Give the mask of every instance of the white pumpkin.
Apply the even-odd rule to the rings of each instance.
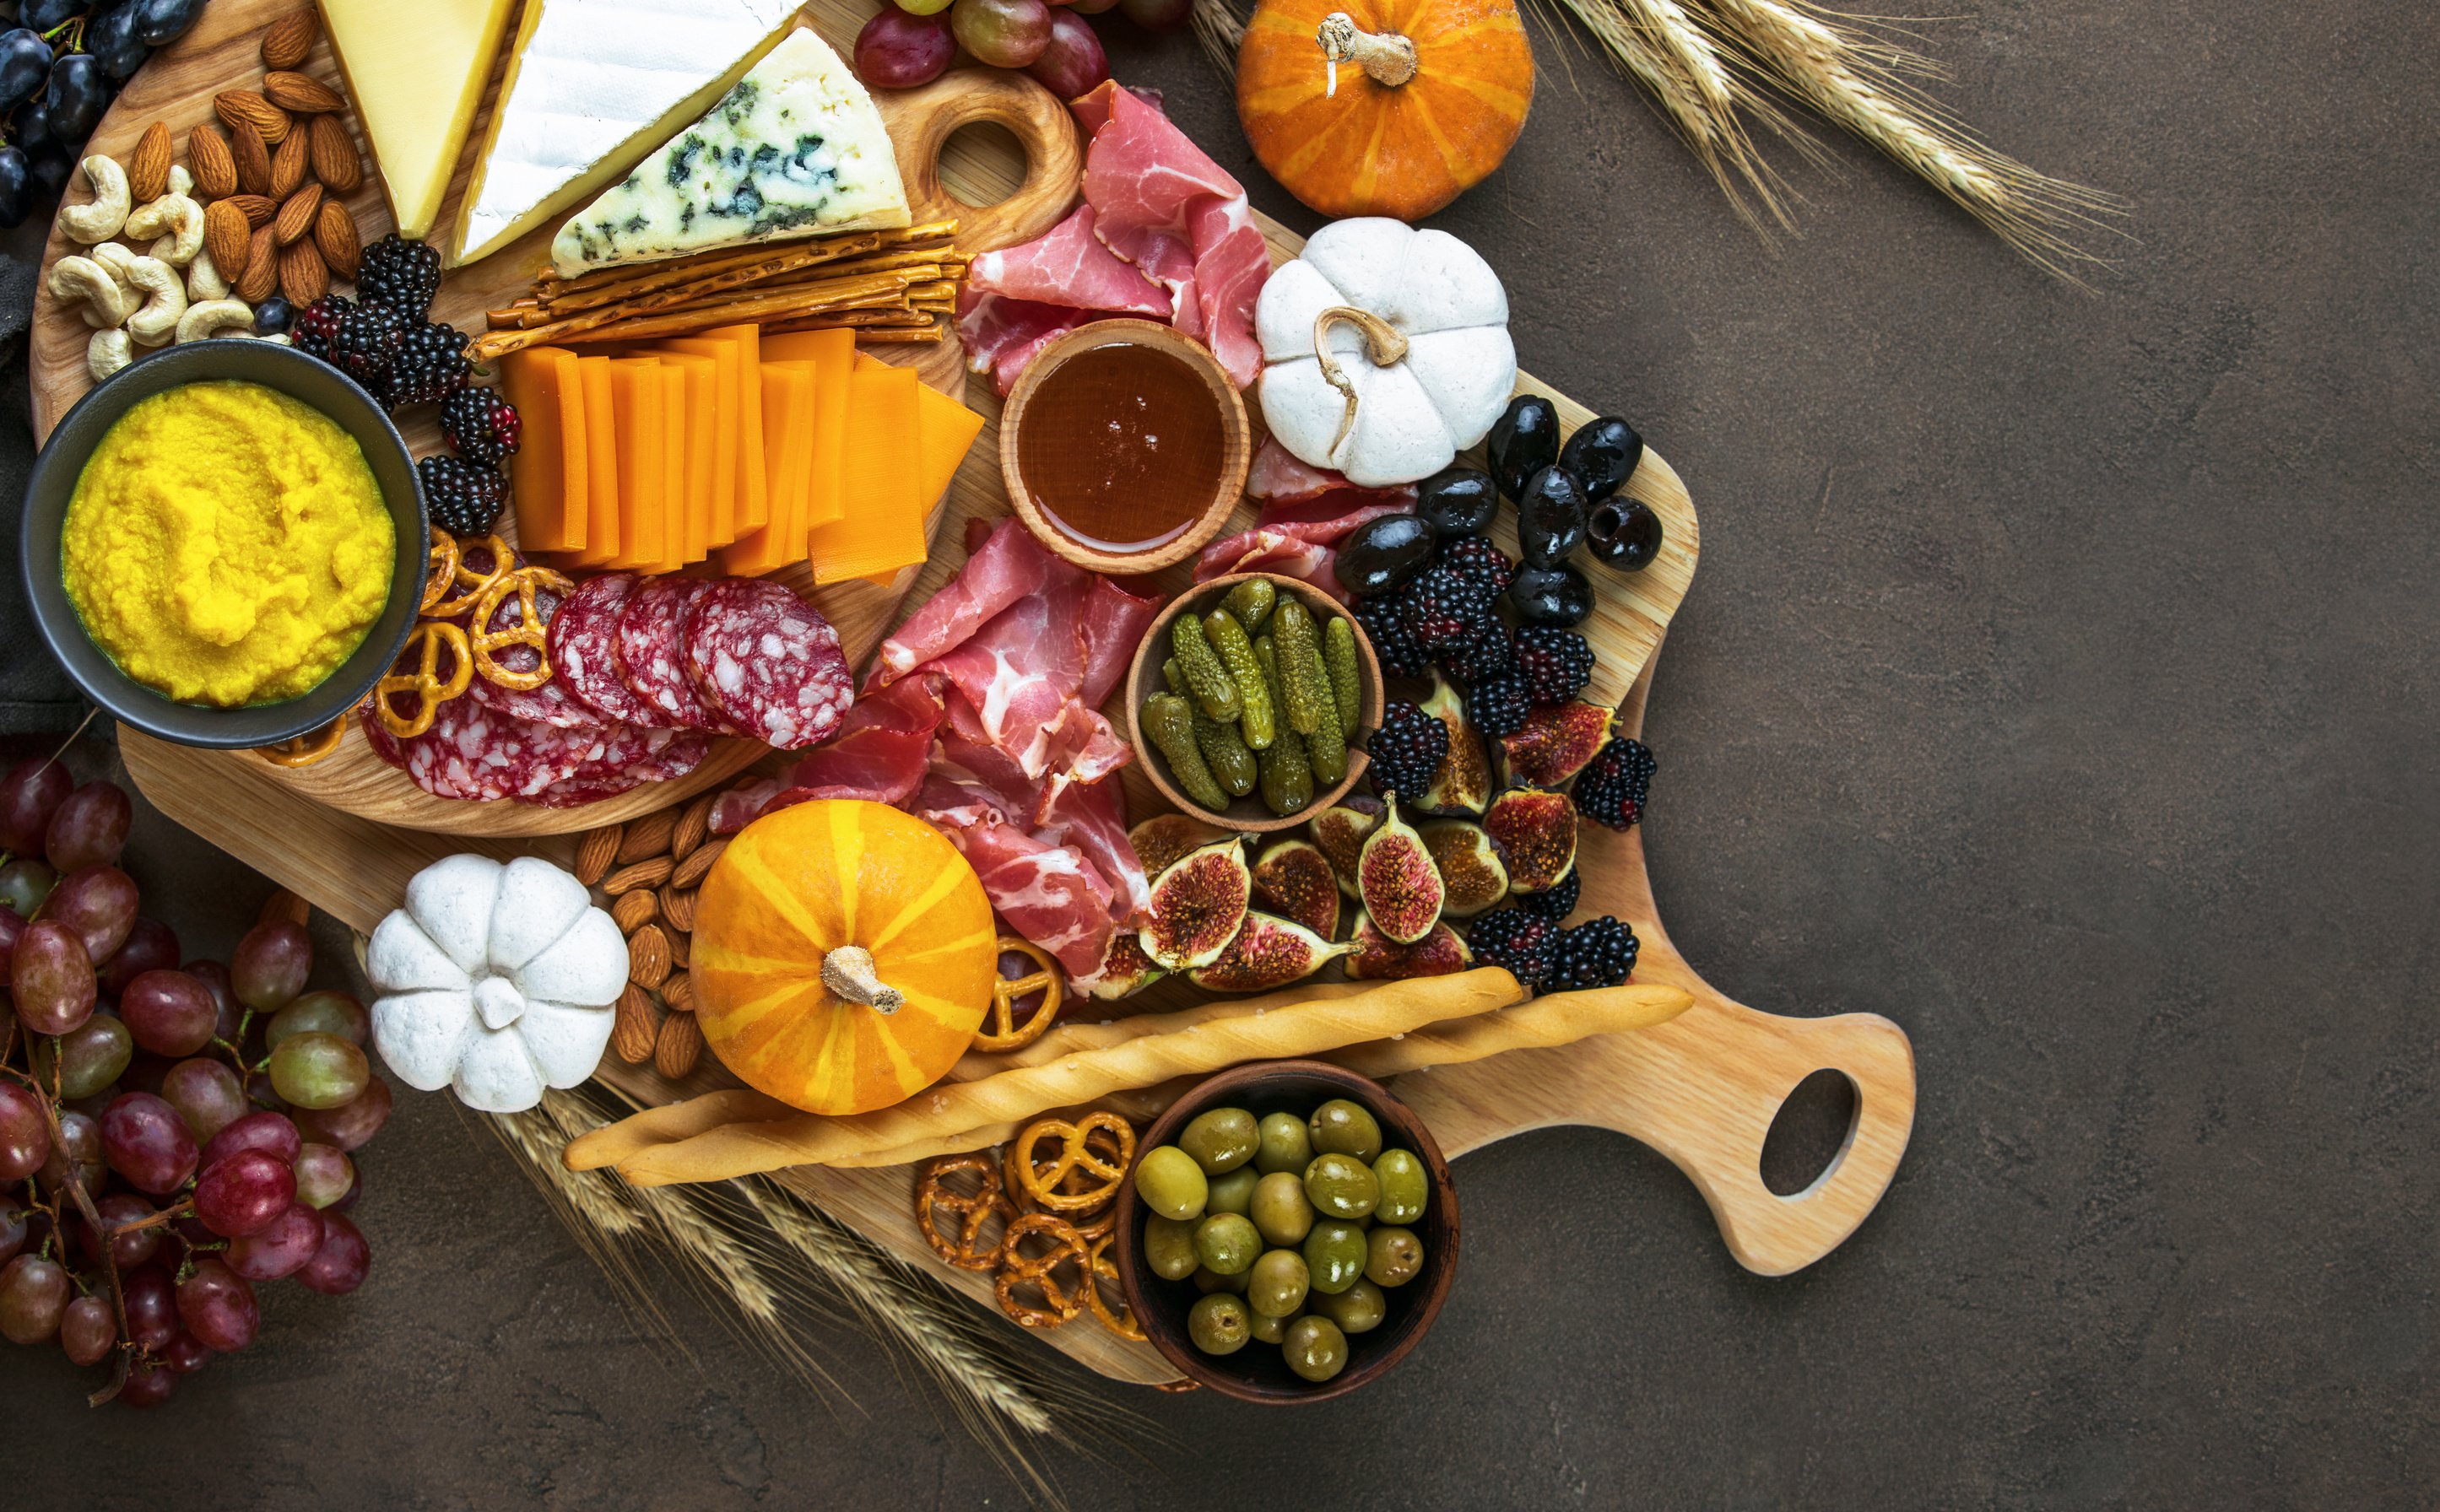
[[[1315,234],[1300,257],[1273,272],[1257,301],[1256,327],[1265,360],[1259,395],[1265,424],[1283,446],[1310,466],[1338,471],[1358,487],[1386,488],[1428,477],[1482,438],[1512,395],[1516,370],[1504,289],[1483,258],[1455,237],[1381,217],[1333,222]]]
[[[463,853],[428,865],[408,882],[404,907],[389,914],[373,933],[367,951],[367,971],[376,993],[371,1017],[376,1046],[394,1075],[421,1091],[452,1087],[467,1106],[493,1112],[519,1112],[538,1104],[545,1089],[577,1086],[595,1071],[613,1029],[613,1007],[628,977],[628,953],[620,932],[572,874],[531,856],[503,863]]]

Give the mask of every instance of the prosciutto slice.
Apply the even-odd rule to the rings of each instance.
[[[1018,246],[983,253],[971,263],[966,287],[975,292],[1039,303],[1170,319],[1174,306],[1168,294],[1136,268],[1113,254],[1095,234],[1096,211],[1088,201],[1043,237]]]

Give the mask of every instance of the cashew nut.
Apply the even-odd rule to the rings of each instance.
[[[212,299],[189,305],[176,324],[176,343],[183,344],[196,340],[221,336],[251,336],[253,314],[251,309],[242,301],[231,299]]]
[[[185,165],[173,165],[167,172],[165,193],[172,195],[192,196],[194,184],[191,174]]]
[[[164,261],[149,257],[132,258],[128,279],[130,286],[148,296],[141,308],[129,317],[126,329],[138,345],[158,347],[174,340],[180,319],[188,309],[187,295],[176,270]]]
[[[58,219],[73,239],[87,245],[99,243],[117,234],[126,222],[131,205],[131,194],[124,170],[114,159],[99,153],[84,157],[80,166],[81,172],[92,188],[94,197],[88,204],[63,208]]]
[[[180,268],[190,262],[203,245],[204,217],[201,205],[183,194],[167,194],[131,212],[125,222],[124,234],[131,242],[153,238],[150,256]]]
[[[57,298],[83,303],[86,307],[82,313],[87,324],[104,331],[117,329],[135,311],[138,303],[101,262],[90,258],[71,255],[61,258],[48,275],[47,289]]]
[[[88,343],[87,363],[89,376],[98,383],[130,364],[132,357],[131,340],[123,329],[113,329],[94,331]]]
[[[122,288],[129,287],[133,266],[140,255],[122,243],[109,240],[92,248],[92,258],[105,269]]]
[[[191,302],[227,298],[232,289],[229,283],[217,269],[207,250],[200,250],[188,265],[188,292]]]

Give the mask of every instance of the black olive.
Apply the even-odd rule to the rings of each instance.
[[[1413,513],[1381,516],[1357,528],[1338,548],[1334,570],[1339,582],[1355,596],[1368,596],[1389,592],[1414,578],[1430,560],[1436,539],[1433,527]]]
[[[30,169],[26,154],[13,144],[0,147],[0,227],[12,228],[22,223],[29,213],[32,202]]]
[[[1571,567],[1539,568],[1525,565],[1516,571],[1507,596],[1524,625],[1568,628],[1583,620],[1590,612],[1592,600],[1591,587],[1582,574]]]
[[[1571,471],[1560,466],[1547,466],[1534,472],[1517,500],[1517,527],[1521,556],[1527,564],[1545,568],[1562,565],[1583,541],[1587,526],[1587,508],[1583,486]]]
[[[1515,397],[1488,433],[1485,447],[1490,471],[1501,492],[1514,501],[1522,501],[1526,485],[1536,471],[1555,462],[1559,448],[1559,421],[1552,401],[1534,394]]]
[[[1644,441],[1630,424],[1618,417],[1602,417],[1589,421],[1570,437],[1560,453],[1559,464],[1573,471],[1584,484],[1588,503],[1597,504],[1618,490],[1635,471],[1644,452]]]
[[[63,145],[83,143],[108,106],[116,90],[96,59],[88,54],[77,53],[62,58],[52,70],[46,96],[50,129]]]
[[[0,109],[12,109],[34,94],[47,80],[52,64],[51,49],[35,31],[21,27],[0,33]]]
[[[1497,514],[1498,500],[1491,476],[1476,469],[1451,467],[1424,481],[1419,488],[1416,512],[1444,540],[1486,532]]]
[[[125,80],[144,62],[152,49],[136,35],[137,7],[123,5],[100,13],[89,22],[84,36],[85,46],[113,79]]]
[[[1588,547],[1602,561],[1624,572],[1642,571],[1656,558],[1663,541],[1663,524],[1647,504],[1630,499],[1610,499],[1596,505],[1588,516],[1587,536]]]
[[[136,0],[127,8],[135,13],[136,35],[147,46],[162,46],[183,35],[200,16],[204,0]]]

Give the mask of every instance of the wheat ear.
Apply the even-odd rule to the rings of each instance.
[[[1247,20],[1230,0],[1193,0],[1191,15],[1196,40],[1209,60],[1226,78],[1233,78],[1237,53],[1246,34]]]

